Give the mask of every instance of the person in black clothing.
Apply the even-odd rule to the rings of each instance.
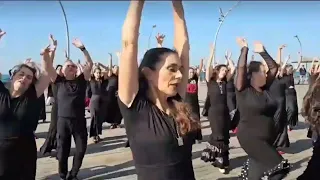
[[[265,178],[266,179],[279,180],[284,178],[289,173],[290,165],[277,151],[273,144],[276,138],[275,123],[273,119],[275,113],[277,109],[277,103],[270,94],[269,87],[275,78],[279,67],[266,51],[264,47],[260,42],[256,42],[254,50],[255,52],[260,54],[268,67],[264,66],[261,62],[251,61],[247,70],[247,65],[248,45],[246,40],[242,38],[237,38],[237,42],[241,49],[241,53],[238,62],[236,84],[235,83],[236,91],[237,104],[240,114],[240,121],[238,127],[237,137],[241,146],[248,155],[248,159],[244,164],[241,174],[239,178],[244,180],[247,179],[253,180]],[[266,68],[270,69],[266,72]]]
[[[311,129],[313,136],[313,153],[311,158],[308,163],[307,167],[303,173],[296,179],[299,180],[317,180],[319,175],[320,155],[320,124],[319,120],[320,104],[320,81],[319,76],[320,68],[319,64],[315,66],[312,65],[311,69],[310,84],[308,92],[306,94],[303,99],[303,107],[301,113],[301,114],[305,119],[311,126],[310,130]]]
[[[91,120],[89,137],[93,138],[94,143],[97,143],[102,139],[98,136],[102,134],[102,125],[108,113],[107,108],[108,103],[107,98],[107,94],[108,78],[107,74],[102,74],[102,69],[98,66],[94,68],[92,77],[91,78],[88,87],[90,102],[90,108]]]
[[[89,80],[91,75],[91,70],[93,63],[89,54],[85,47],[79,39],[75,39],[72,44],[81,50],[84,54],[86,61],[86,65],[83,70],[83,72],[77,71],[77,67],[71,60],[67,60],[63,66],[63,76],[58,75],[54,69],[52,72],[52,80],[57,87],[58,116],[57,127],[57,156],[59,163],[59,174],[61,179],[75,180],[83,161],[87,146],[87,132],[85,114],[85,99],[87,84],[87,80]],[[76,151],[73,162],[73,166],[68,176],[68,159],[71,147],[71,138],[73,135],[76,146]]]
[[[307,71],[306,70],[303,64],[299,70],[300,76],[299,84],[304,84],[304,83],[306,80]]]
[[[293,127],[297,125],[298,121],[298,113],[299,115],[298,108],[297,97],[297,93],[295,89],[294,79],[293,74],[294,70],[292,65],[287,65],[286,68],[286,75],[284,76],[286,84],[287,84],[286,99],[286,108],[289,130],[292,130]]]
[[[51,153],[51,151],[57,147],[57,142],[56,138],[57,130],[58,111],[57,94],[57,87],[54,83],[50,83],[51,85],[52,96],[54,99],[51,110],[51,115],[49,128],[46,139],[43,145],[41,146],[40,151],[44,156],[47,153]],[[59,76],[63,76],[62,69],[62,65],[57,65],[56,68],[56,72]]]
[[[210,145],[206,148],[203,151],[201,159],[206,162],[213,162],[214,166],[218,167],[221,173],[228,173],[229,163],[229,144],[230,134],[229,136],[230,122],[231,122],[227,100],[228,99],[227,84],[229,83],[233,83],[232,78],[235,72],[235,68],[230,58],[231,57],[227,58],[230,66],[222,64],[218,65],[213,68],[211,64],[214,64],[214,54],[215,52],[214,47],[212,47],[210,57],[208,60],[206,72],[206,78],[208,89],[208,96],[210,101],[210,105],[208,112],[208,119],[210,123],[211,133],[209,143]]]
[[[38,123],[39,113],[39,109],[37,109],[38,99],[44,92],[50,82],[50,78],[48,74],[52,67],[50,52],[53,54],[55,50],[50,50],[48,46],[41,52],[43,69],[39,79],[36,79],[36,70],[25,64],[15,66],[11,71],[11,82],[5,86],[1,80],[0,83],[0,163],[0,179],[9,180],[35,180],[36,172],[37,150],[34,134],[34,130]],[[2,33],[0,29],[0,39]]]
[[[119,69],[119,104],[121,112],[124,118],[125,127],[130,144],[137,173],[138,180],[195,180],[192,162],[192,137],[189,133],[200,127],[197,119],[197,115],[193,115],[190,106],[186,103],[180,102],[185,95],[188,79],[189,55],[189,43],[188,36],[184,14],[183,6],[181,1],[172,1],[174,11],[175,37],[175,47],[176,51],[166,48],[153,48],[148,50],[145,54],[138,69],[137,55],[139,30],[140,22],[144,1],[134,1],[132,0],[123,27],[122,41],[123,43]]]

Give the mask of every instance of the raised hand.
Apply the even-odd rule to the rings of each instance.
[[[76,38],[72,41],[72,43],[73,45],[78,48],[84,48],[84,44],[82,43],[80,39]]]
[[[158,44],[162,45],[163,41],[164,41],[165,35],[163,34],[158,33],[156,37],[155,37],[157,41]]]
[[[265,52],[265,49],[262,43],[258,41],[254,42],[254,52],[257,53]]]
[[[28,63],[32,62],[32,58],[27,58],[24,62],[24,64],[28,64]]]
[[[7,33],[4,31],[3,32],[0,28],[0,40],[2,37],[3,36]]]
[[[237,44],[242,48],[243,47],[248,47],[248,44],[245,38],[241,37],[237,37],[236,40]]]
[[[319,65],[319,59],[316,57],[314,57],[312,62],[310,70],[310,74],[313,76],[319,73],[319,68],[320,70]],[[316,63],[316,64],[313,63],[317,62]]]
[[[121,52],[116,52],[117,57],[120,58],[121,56]]]
[[[226,60],[230,60],[232,55],[232,52],[231,52],[227,50],[225,53],[225,58]]]
[[[50,52],[52,52],[52,50],[50,48],[50,44],[43,49],[41,51],[40,55],[41,55],[43,60],[46,62],[50,62],[51,61]]]
[[[52,47],[51,47],[54,51],[56,49],[57,45],[57,40],[55,40],[53,35],[51,34],[50,33],[49,38],[50,42]]]

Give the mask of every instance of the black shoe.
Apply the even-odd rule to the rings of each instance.
[[[78,180],[78,178],[73,176],[69,175],[67,179],[65,180]]]

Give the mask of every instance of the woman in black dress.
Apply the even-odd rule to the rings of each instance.
[[[303,100],[303,107],[301,113],[302,115],[311,126],[310,128],[312,132],[313,136],[313,153],[311,158],[308,163],[308,165],[303,174],[298,177],[297,180],[315,180],[319,179],[320,153],[320,124],[319,120],[320,104],[320,82],[319,75],[320,69],[318,64],[317,67],[312,66],[311,68],[310,85],[309,89],[305,96]]]
[[[166,48],[153,48],[147,51],[139,67],[137,60],[139,28],[144,1],[134,1],[132,0],[123,26],[122,49],[119,70],[119,103],[120,109],[124,118],[125,126],[135,164],[138,180],[195,180],[192,162],[192,139],[189,134],[192,130],[196,130],[199,126],[198,120],[193,118],[190,106],[186,103],[181,102],[181,97],[183,98],[185,94],[188,80],[189,54],[189,45],[188,36],[184,14],[183,6],[181,1],[172,1],[174,11],[175,37],[175,47],[176,51]]]
[[[192,109],[192,112],[197,115],[199,120],[200,120],[200,110],[198,94],[198,86],[199,78],[203,64],[203,59],[201,59],[200,65],[198,69],[195,69],[191,67],[189,69],[187,90],[185,98],[185,102],[189,103]],[[200,128],[195,134],[195,140],[202,140],[202,133]]]
[[[47,47],[42,52],[42,63],[44,68],[40,77],[37,81],[36,78],[36,70],[25,64],[15,66],[11,71],[12,75],[10,84],[6,88],[2,81],[0,81],[0,143],[0,179],[17,180],[21,179],[28,180],[34,180],[36,175],[36,171],[37,151],[35,139],[33,132],[37,125],[39,116],[38,99],[44,92],[50,82],[49,72],[53,69],[50,53],[50,49]],[[0,39],[2,33],[0,29]]]
[[[103,74],[101,68],[97,65],[93,70],[93,74],[90,80],[88,87],[89,94],[91,95],[90,99],[90,103],[89,108],[90,106],[91,121],[89,135],[90,138],[93,138],[94,143],[97,143],[102,139],[98,136],[102,134],[102,125],[107,115],[108,110],[107,109],[107,94],[108,78],[107,73]]]
[[[263,178],[277,180],[283,179],[289,172],[290,168],[289,164],[277,151],[273,144],[276,138],[275,123],[273,118],[277,109],[277,102],[272,97],[269,92],[269,87],[275,78],[278,70],[278,67],[276,63],[265,50],[263,45],[259,42],[256,42],[254,51],[262,56],[269,70],[266,73],[266,68],[261,62],[253,61],[247,66],[248,45],[245,39],[241,38],[237,38],[237,42],[241,48],[241,54],[239,58],[237,69],[236,88],[236,94],[237,102],[240,114],[240,121],[238,127],[237,137],[241,146],[248,155],[248,159],[244,164],[241,174],[239,178],[244,180],[246,179],[255,180]]]
[[[51,114],[50,123],[46,139],[43,145],[41,146],[40,151],[44,156],[47,153],[51,153],[52,150],[56,149],[57,145],[57,141],[56,137],[57,133],[57,118],[58,120],[57,114],[58,110],[57,93],[57,86],[53,83],[51,83],[51,85],[52,95],[54,99],[51,110]],[[56,68],[56,73],[61,76],[63,76],[62,69],[62,65],[57,65]]]
[[[212,64],[214,64],[214,55],[215,51],[213,46],[212,48],[210,57],[208,60],[206,72],[206,79],[208,87],[208,96],[210,100],[211,105],[208,112],[208,119],[210,123],[211,133],[209,143],[210,145],[203,151],[201,159],[206,162],[208,161],[213,162],[214,166],[218,167],[221,173],[228,173],[229,161],[229,138],[230,120],[231,122],[227,100],[228,95],[227,88],[227,83],[233,83],[233,81],[230,81],[234,75],[235,69],[230,59],[228,59],[230,67],[226,65],[221,64],[216,66],[212,69]]]

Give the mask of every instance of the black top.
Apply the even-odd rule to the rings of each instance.
[[[130,147],[132,151],[136,169],[137,170],[138,180],[195,180],[194,175],[191,156],[192,156],[192,139],[188,136],[182,137],[184,142],[182,146],[179,146],[177,138],[177,130],[173,119],[159,109],[152,102],[147,99],[146,93],[139,92],[132,104],[133,105],[129,108],[119,100],[119,106],[124,119],[125,126],[127,135],[130,143]]]
[[[276,134],[274,122],[273,118],[275,113],[277,109],[277,103],[274,98],[271,97],[269,90],[270,85],[273,83],[277,70],[277,65],[275,62],[267,52],[260,53],[267,65],[269,69],[267,79],[267,83],[263,91],[259,92],[248,83],[246,70],[248,47],[242,48],[240,57],[238,63],[238,74],[236,84],[236,92],[237,104],[240,114],[239,133],[244,133],[251,134],[253,137],[265,140],[269,142],[273,141]]]
[[[287,95],[293,95],[295,96],[296,94],[294,81],[293,74],[289,75],[286,75],[282,77],[283,79],[284,84],[285,82],[286,88],[287,92],[286,90]]]
[[[118,90],[118,76],[114,74],[113,74],[109,77],[108,81],[109,79],[107,90],[110,91],[108,90],[112,89]]]
[[[24,94],[19,97],[15,98],[11,98],[10,92],[4,85],[0,80],[0,139],[23,136],[33,136],[33,131],[36,127],[39,119],[39,115],[37,107],[38,99],[35,87],[33,83],[29,88]]]
[[[104,79],[100,81],[98,81],[94,79],[92,79],[89,83],[88,89],[89,93],[89,94],[94,95],[105,96],[107,95],[107,91],[108,81],[107,79]]]
[[[55,84],[57,87],[57,99],[59,104],[57,105],[59,106],[58,111],[58,116],[61,117],[71,117],[69,118],[84,117],[85,115],[85,99],[87,83],[85,79],[83,74],[81,74],[73,80],[66,80],[66,78],[58,75]]]

